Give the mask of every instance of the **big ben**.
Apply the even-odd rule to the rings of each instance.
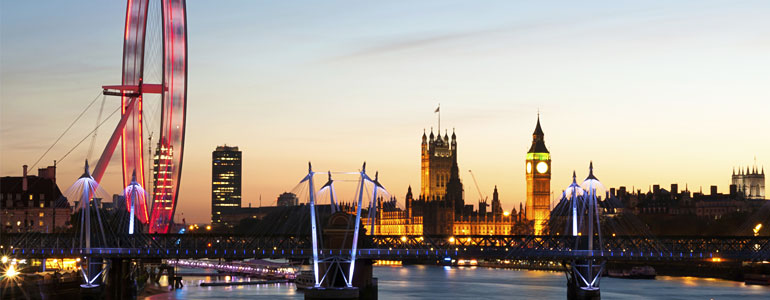
[[[527,185],[526,216],[527,220],[534,220],[534,231],[536,235],[541,235],[550,215],[550,191],[551,169],[551,161],[550,154],[545,145],[544,140],[544,134],[541,127],[538,114],[537,124],[533,135],[533,139],[531,147],[528,152],[526,158],[525,166]]]

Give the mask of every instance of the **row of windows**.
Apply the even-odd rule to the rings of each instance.
[[[45,226],[45,222],[43,220],[39,220],[38,225],[38,226],[42,227]],[[15,226],[20,227],[22,227],[22,221],[17,221],[15,224]],[[32,226],[32,225],[34,221],[30,220],[29,223],[30,224],[25,224],[24,227]],[[6,221],[5,226],[9,227],[13,225],[11,223],[10,221]]]
[[[13,201],[9,199],[10,200],[6,200],[6,207],[13,207]],[[40,202],[39,205],[40,208],[42,208],[46,207],[45,202]],[[33,207],[34,205],[32,201],[31,199],[26,207]]]
[[[13,200],[14,196],[15,196],[15,200],[21,200],[21,193],[11,194],[13,193],[3,193],[1,194],[0,195],[0,200]],[[41,200],[45,200],[45,194],[40,193],[38,198]],[[33,194],[29,194],[28,196],[29,200],[33,200]]]

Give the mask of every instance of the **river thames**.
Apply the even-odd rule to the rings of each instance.
[[[379,283],[379,299],[566,299],[566,277],[562,272],[449,267],[418,265],[410,265],[401,267],[377,266],[374,271]],[[658,276],[657,280],[643,280],[603,278],[601,282],[602,299],[768,299],[770,295],[770,287],[747,285],[741,282],[704,278]],[[214,280],[206,277],[185,277],[185,287],[179,290],[146,298],[155,300],[162,299],[303,299],[303,294],[297,291],[293,284],[280,284],[221,287],[200,287],[199,283]]]

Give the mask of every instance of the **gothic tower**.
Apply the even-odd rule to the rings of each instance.
[[[550,212],[550,191],[551,169],[551,161],[550,154],[545,145],[544,140],[544,134],[541,128],[538,114],[537,124],[534,132],[532,144],[526,156],[525,168],[527,185],[526,211],[526,219],[530,220],[534,220],[534,231],[536,235],[542,234],[544,227],[547,223]]]
[[[452,164],[450,177],[446,185],[446,193],[445,200],[449,202],[453,205],[456,215],[461,215],[465,205],[463,197],[463,186],[460,180],[459,175],[459,169],[456,160]]]
[[[497,186],[495,185],[493,193],[493,198],[491,206],[492,208],[492,213],[496,216],[498,216],[503,215],[503,211],[499,197]]]
[[[422,137],[421,154],[421,195],[430,201],[434,199],[444,199],[451,174],[451,169],[452,165],[457,163],[457,157],[456,153],[457,149],[456,136],[453,131],[451,144],[447,133],[442,137],[440,133],[436,136],[431,128],[429,139],[424,132]]]

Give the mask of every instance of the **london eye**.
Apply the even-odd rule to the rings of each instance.
[[[139,197],[134,206],[136,218],[149,226],[150,233],[167,233],[173,220],[178,198],[183,158],[187,99],[187,51],[186,28],[186,5],[184,0],[129,0],[127,5],[124,38],[121,85],[103,86],[103,94],[121,97],[121,120],[106,147],[94,172],[94,179],[100,181],[110,157],[117,146],[117,141],[121,140],[123,187],[131,185],[134,173],[136,182],[148,191],[147,197]],[[126,205],[130,211],[133,202],[127,198]]]

